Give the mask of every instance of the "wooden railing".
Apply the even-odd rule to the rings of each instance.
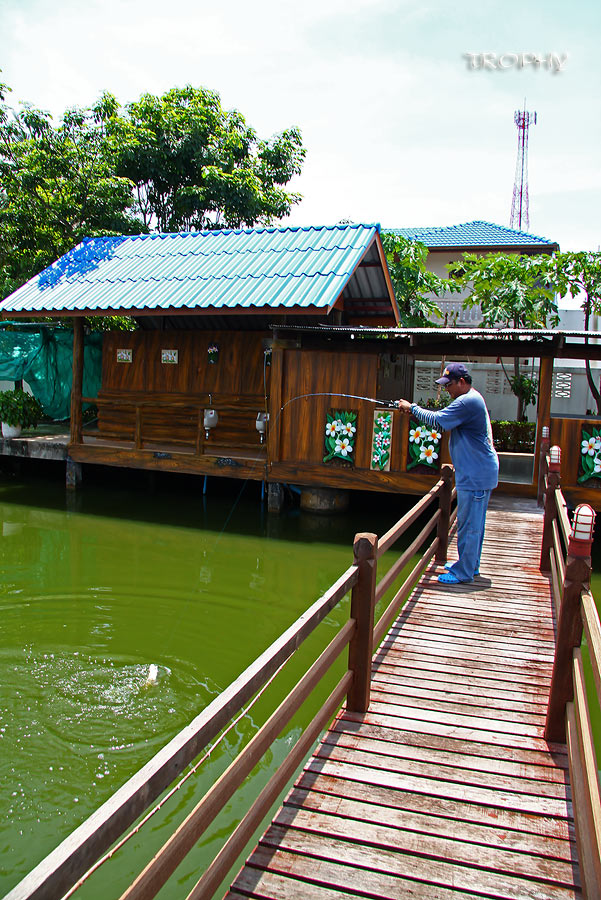
[[[128,900],[154,897],[244,780],[348,645],[348,667],[336,686],[189,895],[188,900],[212,897],[265,815],[345,699],[348,710],[365,712],[369,706],[372,652],[431,559],[446,560],[449,532],[456,515],[450,511],[455,492],[451,488],[452,466],[442,466],[440,481],[379,541],[375,534],[362,533],[355,536],[353,563],[323,595],[197,717],[21,881],[4,900],[55,900],[86,880],[86,875],[107,849],[126,832],[138,818],[264,686],[351,589],[350,617],[283,701],[121,897]],[[432,505],[438,507],[416,537],[377,585],[377,562]],[[400,587],[374,629],[374,608],[415,554],[424,554]],[[424,547],[435,527],[437,535]]]
[[[594,678],[597,700],[601,697],[601,627],[598,613],[590,588],[591,562],[590,556],[575,555],[575,548],[571,540],[571,527],[560,484],[560,472],[548,471],[548,458],[545,463],[545,505],[543,538],[541,556],[541,571],[549,572],[556,613],[556,644],[546,721],[545,736],[548,741],[567,743],[576,833],[584,895],[589,900],[601,897],[601,791],[591,724],[589,701],[586,689],[581,645],[584,634]]]
[[[262,443],[255,427],[257,413],[263,411],[263,399],[253,397],[214,401],[209,394],[188,397],[140,396],[121,397],[113,394],[109,396],[82,397],[82,402],[97,405],[101,418],[104,413],[129,414],[131,422],[123,421],[119,423],[119,429],[101,428],[98,436],[120,440],[130,440],[136,450],[143,449],[146,443],[161,442],[192,447],[195,455],[202,455],[207,444],[234,444],[238,448],[265,452],[266,438]],[[208,441],[205,436],[204,413],[207,408],[217,410],[221,420]],[[82,426],[78,433],[70,435],[73,443],[81,443],[86,432]]]

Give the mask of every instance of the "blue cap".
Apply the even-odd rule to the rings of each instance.
[[[462,363],[453,362],[445,366],[442,376],[436,380],[436,384],[445,385],[454,380],[458,380],[470,375],[467,369]]]

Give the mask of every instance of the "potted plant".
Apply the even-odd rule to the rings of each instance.
[[[0,391],[0,421],[2,425],[2,437],[7,438],[18,437],[22,428],[35,428],[43,415],[43,409],[39,401],[32,395],[20,389],[12,390]]]

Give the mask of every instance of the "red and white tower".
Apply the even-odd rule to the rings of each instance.
[[[510,221],[510,227],[528,231],[529,225],[528,169],[528,132],[530,125],[536,124],[538,114],[526,111],[526,104],[524,101],[524,110],[515,111],[514,120],[518,130],[518,149]]]

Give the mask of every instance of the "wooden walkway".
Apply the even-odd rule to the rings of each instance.
[[[565,744],[547,744],[542,734],[554,647],[553,614],[548,580],[538,572],[543,517],[531,502],[492,499],[480,576],[473,584],[444,588],[435,580],[441,569],[431,566],[396,621],[373,661],[372,701],[367,715],[340,713],[227,894],[229,900],[246,897],[285,900],[341,900],[346,897],[463,899],[472,898],[568,898],[581,897]]]

